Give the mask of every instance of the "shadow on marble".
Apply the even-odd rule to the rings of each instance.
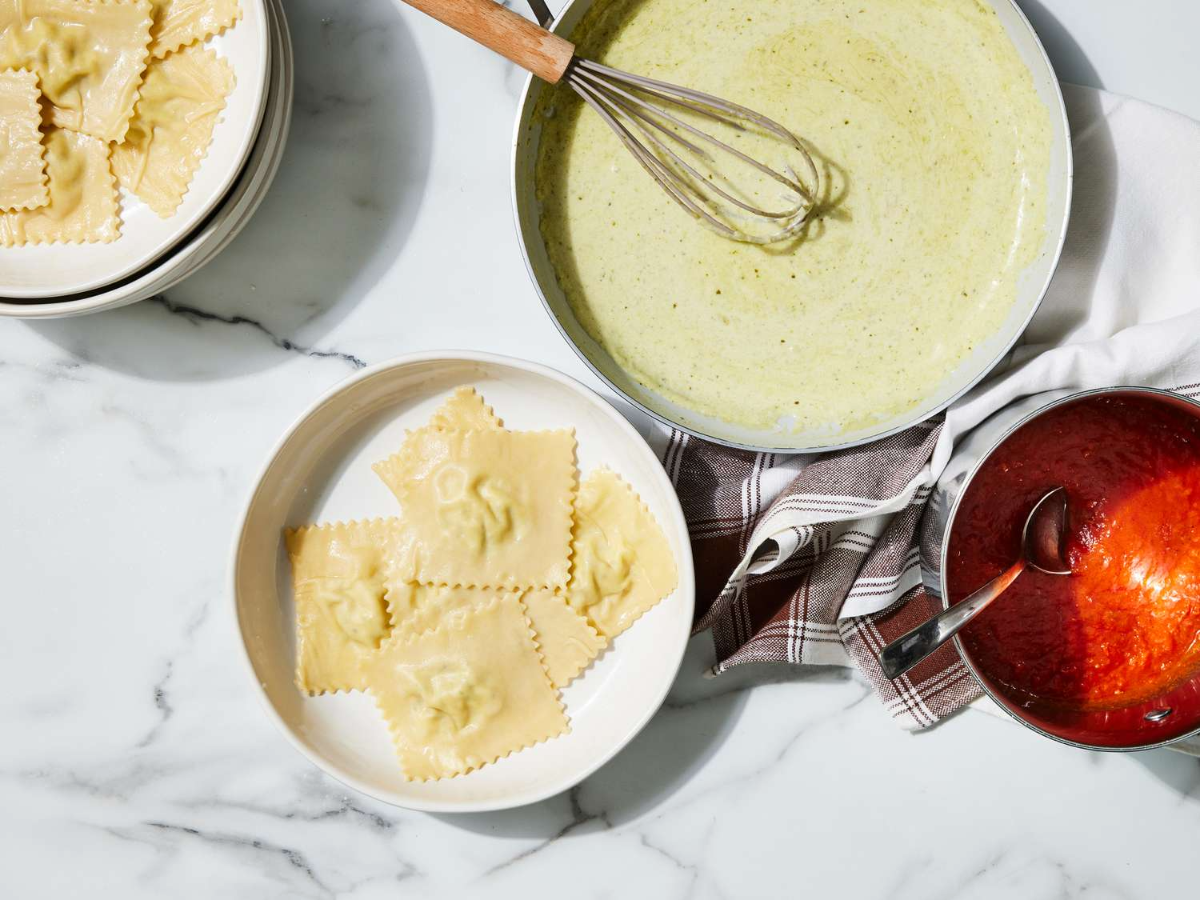
[[[446,823],[471,832],[512,839],[542,838],[546,842],[620,827],[654,811],[693,779],[734,730],[752,689],[761,685],[803,681],[812,683],[850,681],[850,669],[834,667],[798,667],[764,664],[744,665],[712,679],[703,675],[714,662],[710,634],[693,637],[667,700],[645,728],[615,757],[572,790],[529,806],[500,812],[433,816]]]
[[[384,276],[404,244],[418,215],[430,163],[433,113],[430,86],[413,37],[392,0],[356,0],[352,14],[320,0],[290,0],[287,10],[296,58],[296,88],[291,133],[278,176],[255,217],[219,257],[164,296],[99,315],[29,324],[42,336],[90,362],[144,377],[167,380],[216,380],[285,364],[294,353],[336,357],[353,366],[362,364],[348,348],[326,346],[325,337]]]
[[[1042,42],[1060,80],[1100,88],[1104,87],[1098,72],[1074,37],[1047,8],[1042,0],[1015,0],[1033,26]]]
[[[1151,774],[1179,796],[1180,802],[1200,807],[1200,758],[1167,749],[1158,750],[1128,754]]]
[[[1074,151],[1074,184],[1068,229],[1061,260],[1050,291],[1022,337],[1020,345],[1055,343],[1087,320],[1086,310],[1075,301],[1077,297],[1093,295],[1099,270],[1094,261],[1103,259],[1111,234],[1116,205],[1118,172],[1115,144],[1097,96],[1089,91],[1072,90],[1068,84],[1064,89]],[[1102,88],[1099,74],[1073,37],[1039,0],[1017,0],[1039,34],[1061,81]]]

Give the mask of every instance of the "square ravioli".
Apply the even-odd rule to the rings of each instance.
[[[516,595],[510,592],[467,614],[449,618],[441,628],[418,635],[399,631],[362,664],[365,681],[390,731],[406,779],[424,781],[463,774],[568,731],[565,711],[545,669],[523,609]]]
[[[119,222],[116,190],[110,168],[108,144],[88,135],[51,127],[45,137],[48,176],[49,204],[36,208],[0,214],[0,246],[15,246],[24,244],[109,242],[119,236]]]
[[[230,65],[210,49],[200,46],[192,46],[149,64],[124,142],[112,149],[112,166],[119,183],[140,198],[161,217],[169,217],[176,211],[211,143],[213,132],[235,84],[235,76]]]
[[[446,430],[499,429],[502,425],[501,421],[472,386],[459,386],[444,404],[435,411],[428,424],[429,427]]]
[[[583,671],[607,644],[607,639],[596,631],[584,616],[574,610],[563,597],[551,591],[537,590],[525,593],[522,598],[542,653],[547,671],[555,687],[564,687]]]
[[[402,451],[374,468],[398,499],[412,547],[412,570],[403,574],[404,580],[428,583],[518,589],[564,586],[568,577],[573,496],[575,487],[574,436],[571,431],[513,432],[498,430],[444,431],[428,428],[411,433]]]
[[[575,611],[562,596],[546,590],[526,592],[521,596],[547,671],[555,687],[563,687],[572,681],[607,644],[606,639],[597,633],[585,617]],[[404,583],[389,584],[387,594],[388,609],[394,629],[420,633],[436,628],[453,617],[463,615],[484,605],[496,596],[495,591],[468,587]]]
[[[0,69],[9,67],[30,69],[38,73],[42,95],[51,103],[50,116],[52,124],[91,135],[109,143],[123,139],[137,96],[137,91],[149,54],[151,11],[149,0],[0,0]]]
[[[601,634],[611,639],[625,630],[639,617],[671,593],[677,585],[677,571],[672,552],[665,536],[647,508],[630,486],[610,470],[601,469],[592,473],[582,484],[576,501],[571,580],[567,594],[573,608],[588,618]]]
[[[361,661],[376,650],[392,631],[385,596],[388,569],[402,537],[397,521],[383,519],[299,528],[285,533],[292,568],[294,601],[297,627],[297,686],[309,694],[362,689]]]
[[[382,475],[381,467],[392,461],[403,457],[424,432],[431,430],[465,431],[470,430],[497,430],[502,428],[502,422],[472,386],[461,386],[456,388],[449,399],[436,409],[426,424],[407,433],[403,446],[390,460],[377,464],[373,468]]]
[[[49,195],[40,127],[41,123],[37,77],[34,73],[22,70],[0,71],[0,211],[10,211],[40,207],[49,202]]]
[[[152,7],[151,52],[154,57],[161,58],[182,47],[203,41],[211,35],[218,34],[235,23],[242,16],[238,0],[150,0]]]

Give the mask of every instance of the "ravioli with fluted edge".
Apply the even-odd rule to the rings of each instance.
[[[176,211],[207,151],[216,125],[236,82],[232,67],[212,50],[199,46],[191,46],[150,63],[140,90],[137,104],[124,141],[112,150],[112,166],[119,183],[140,198],[162,218],[170,217]]]
[[[611,638],[626,630],[642,615],[675,589],[678,577],[673,555],[665,536],[642,501],[628,484],[610,470],[601,469],[592,473],[583,483],[576,501],[573,541],[573,569],[567,596],[572,607],[589,618],[601,634]]]
[[[546,590],[534,590],[523,594],[522,600],[534,629],[551,680],[556,687],[566,686],[585,669],[588,665],[607,645],[607,638],[596,630],[585,616],[573,608],[562,594]]]
[[[109,143],[123,138],[137,98],[138,88],[147,62],[151,16],[150,0],[110,0],[106,2],[87,2],[83,0],[0,0],[0,69],[11,67],[34,70],[39,78],[41,92],[50,105],[49,116],[54,125],[88,134]]]
[[[607,639],[597,631],[586,616],[572,607],[564,594],[543,589],[512,593],[520,599],[530,620],[549,675],[555,687],[565,687],[607,646]],[[394,581],[387,586],[387,603],[394,630],[421,633],[434,629],[450,619],[462,616],[478,608],[498,594],[494,589]]]
[[[392,628],[386,597],[387,568],[402,537],[397,520],[341,523],[289,530],[285,537],[292,568],[294,605],[297,625],[297,658],[296,681],[301,690],[311,694],[364,688],[359,664],[391,634]]]
[[[430,419],[429,426],[437,429],[450,430],[495,429],[502,427],[502,422],[473,387],[460,385],[443,405],[436,410]]]
[[[404,773],[407,779],[423,781],[463,774],[570,730],[563,706],[550,681],[525,612],[515,594],[505,594],[461,617],[449,619],[435,630],[416,634],[400,632],[362,663],[363,676],[389,728]]]
[[[34,73],[21,70],[0,71],[0,212],[40,207],[48,203],[49,197],[42,137],[39,129],[41,118],[37,77]]]
[[[150,0],[152,7],[151,52],[154,57],[161,58],[181,47],[201,41],[230,27],[242,16],[238,0]]]
[[[119,231],[117,195],[110,167],[108,145],[90,135],[59,128],[49,128],[45,136],[49,202],[43,206],[0,214],[0,245],[11,246],[30,244],[107,242],[117,239]]]
[[[517,432],[499,429],[457,430],[426,428],[413,433],[403,452],[374,467],[399,501],[402,522],[414,541],[410,581],[515,589],[564,587],[567,579],[575,469],[574,463],[575,441],[572,431]]]

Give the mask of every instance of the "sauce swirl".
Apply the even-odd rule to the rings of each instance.
[[[637,383],[694,413],[769,432],[810,433],[818,441],[875,427],[917,407],[1005,323],[1018,296],[1018,278],[1043,250],[1051,140],[1050,117],[1021,58],[991,5],[973,0],[782,0],[760,5],[743,0],[598,0],[573,32],[581,57],[715,94],[771,117],[804,139],[821,169],[822,192],[808,228],[795,241],[764,247],[736,243],[706,230],[657,187],[604,121],[562,85],[543,93],[536,178],[544,243],[560,285],[580,325]],[[695,123],[777,166],[777,153],[705,121]]]

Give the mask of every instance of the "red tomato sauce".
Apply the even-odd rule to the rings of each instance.
[[[1028,568],[1005,594],[960,633],[966,652],[980,671],[1017,703],[1035,699],[1083,709],[1113,708],[1150,699],[1200,671],[1200,417],[1159,399],[1125,396],[1094,396],[1057,407],[1014,432],[983,464],[969,486],[956,515],[945,564],[950,602],[958,602],[1019,558],[1022,525],[1031,507],[1043,494],[1060,484],[1067,489],[1070,507],[1067,553],[1073,574],[1055,577]]]

